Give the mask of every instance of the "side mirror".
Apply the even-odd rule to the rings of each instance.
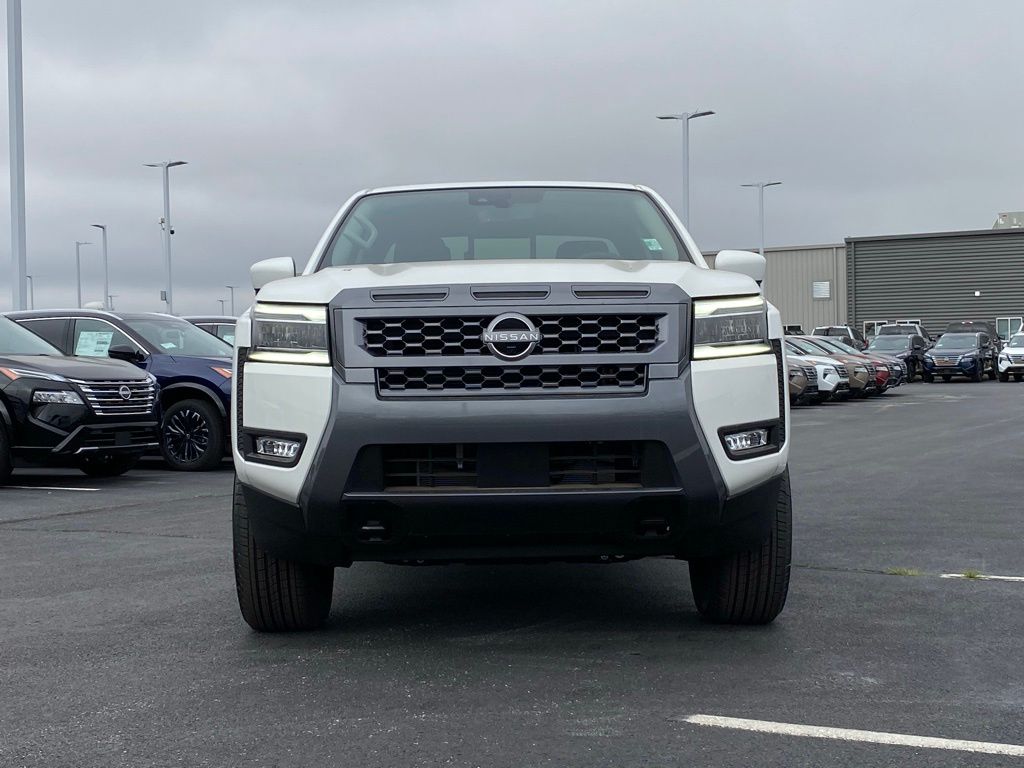
[[[107,356],[112,359],[120,360],[134,364],[139,364],[145,360],[145,356],[137,349],[128,345],[116,345],[110,347],[107,351]]]
[[[294,277],[296,273],[296,267],[293,259],[289,257],[278,257],[260,261],[252,265],[250,271],[253,288],[257,292],[267,284],[274,281]]]
[[[924,346],[920,344],[915,344],[912,348],[916,351],[920,351],[924,349]]]
[[[749,276],[759,284],[763,282],[766,269],[766,260],[758,254],[753,252],[736,250],[722,250],[715,256],[715,269],[721,271],[728,271],[735,272]]]

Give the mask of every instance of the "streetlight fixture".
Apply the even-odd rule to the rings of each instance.
[[[77,304],[78,308],[82,308],[82,286],[81,273],[80,250],[82,245],[91,245],[91,243],[86,241],[75,241],[76,251],[76,266],[77,288]]]
[[[226,300],[224,299],[220,299],[216,300],[220,303],[220,314],[223,315],[225,311],[225,304]]]
[[[757,182],[742,184],[741,187],[757,188],[759,197],[759,213],[760,243],[759,252],[763,259],[764,256],[764,244],[765,240],[764,233],[764,188],[774,186],[781,185],[781,181],[773,181],[769,182]]]
[[[108,311],[114,312],[114,304],[113,299],[119,295],[112,294],[108,294],[107,298],[108,300]]]
[[[186,161],[163,161],[165,162],[143,164],[147,167],[162,168],[163,190],[163,205],[164,213],[161,223],[163,231],[163,249],[166,277],[166,288],[165,292],[166,310],[168,314],[173,314],[171,243],[170,237],[173,232],[170,215],[169,168],[187,164]]]
[[[235,310],[234,289],[239,286],[227,285],[226,288],[228,288],[230,292],[230,298],[231,316],[235,316]],[[222,314],[223,312],[223,306],[222,308]]]
[[[94,224],[90,226],[100,229],[102,233],[102,251],[104,275],[104,287],[103,292],[105,308],[109,311],[111,307],[108,300],[109,296],[109,277],[108,260],[107,237],[107,225],[101,224]]]
[[[34,290],[33,275],[26,275],[26,279],[28,288],[28,309],[34,309]]]
[[[714,110],[698,110],[698,111],[673,114],[656,115],[658,120],[675,120],[682,123],[682,147],[683,161],[682,165],[683,175],[683,202],[681,208],[681,216],[684,227],[689,228],[689,202],[690,194],[689,171],[689,121],[697,118],[714,115]]]

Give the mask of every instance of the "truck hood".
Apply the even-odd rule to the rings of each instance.
[[[76,379],[91,380],[146,380],[147,373],[126,362],[106,358],[38,355],[0,355],[0,366],[37,371]]]
[[[309,303],[329,303],[341,290],[351,288],[425,286],[463,284],[562,283],[582,284],[597,283],[675,284],[692,297],[749,294],[761,292],[756,282],[742,274],[710,269],[686,262],[603,260],[500,260],[388,264],[327,268],[315,273],[269,283],[258,293],[261,301]]]

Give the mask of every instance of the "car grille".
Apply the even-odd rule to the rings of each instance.
[[[94,412],[98,415],[122,416],[151,414],[154,410],[155,402],[155,387],[151,380],[86,380],[70,379],[79,389]],[[121,394],[122,388],[127,388],[130,398],[124,398]]]
[[[77,443],[77,452],[100,450],[107,448],[143,448],[157,446],[157,442],[153,427],[130,427],[108,428],[91,428],[83,431]]]
[[[434,489],[438,490],[513,487],[553,487],[558,488],[591,487],[639,487],[644,485],[644,467],[649,465],[648,478],[654,486],[671,484],[673,479],[658,468],[665,466],[667,450],[664,444],[640,441],[614,441],[610,442],[568,442],[489,444],[422,444],[381,446],[382,486],[387,490]]]
[[[377,370],[377,386],[382,396],[465,394],[485,395],[512,392],[557,392],[561,394],[584,393],[636,393],[645,391],[647,375],[647,365],[623,365],[595,364],[589,365],[528,366],[505,367],[499,366],[465,367],[458,366],[383,368]]]
[[[812,366],[801,366],[806,378],[807,378],[808,384],[816,384],[818,380],[818,376],[816,367]]]
[[[1024,355],[1020,354],[1012,354],[1008,356],[1012,364],[1024,364]]]
[[[935,364],[945,366],[954,365],[958,365],[959,360],[959,356],[935,356],[933,359]]]
[[[482,340],[482,335],[493,316],[470,316],[382,318],[362,318],[362,347],[371,355],[377,357],[408,357],[490,355]],[[528,317],[542,336],[532,354],[642,353],[651,351],[657,346],[659,338],[658,322],[661,314],[566,314],[562,315],[533,315]]]
[[[836,363],[834,366],[840,378],[848,378],[848,370],[846,366],[842,364]]]

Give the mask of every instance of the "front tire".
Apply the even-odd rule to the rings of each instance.
[[[704,618],[717,623],[755,625],[771,623],[784,608],[788,592],[792,551],[792,515],[789,476],[788,469],[781,479],[774,511],[773,528],[768,539],[753,549],[718,557],[693,559],[689,564],[692,593],[698,610]]]
[[[928,383],[934,383],[934,375],[931,373],[926,371],[922,371],[922,378],[923,382]]]
[[[255,630],[262,632],[300,631],[315,629],[323,625],[330,613],[333,589],[334,571],[333,567],[294,562],[274,557],[261,548],[252,536],[247,506],[241,486],[236,476],[233,497],[233,553],[237,598],[243,618]]]
[[[998,372],[998,381],[1004,383],[1009,381],[1010,376],[1008,372]]]
[[[197,399],[186,399],[173,404],[166,409],[161,424],[161,454],[170,468],[177,471],[205,471],[218,467],[223,456],[224,444],[224,425],[219,413],[210,402]]]
[[[127,454],[109,454],[88,457],[83,460],[79,468],[83,473],[91,477],[112,477],[121,475],[133,468],[141,458],[141,453],[131,453]]]
[[[11,453],[10,444],[6,429],[3,424],[0,424],[0,486],[5,485],[9,480],[13,471],[13,461]]]

